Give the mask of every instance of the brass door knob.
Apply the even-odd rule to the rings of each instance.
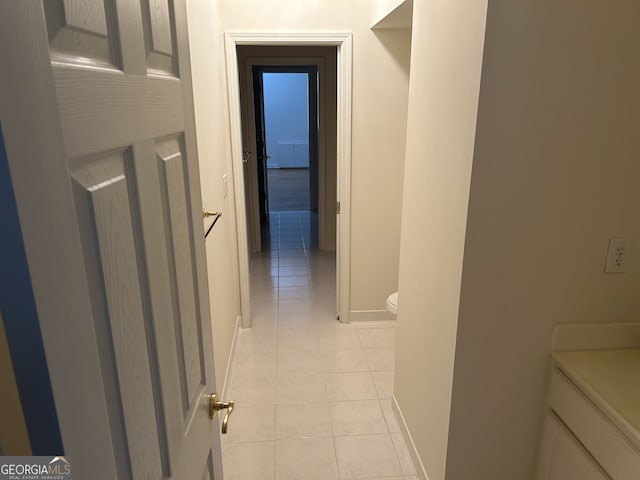
[[[216,393],[210,395],[209,410],[209,415],[212,420],[219,410],[227,409],[227,412],[223,419],[222,424],[221,431],[222,435],[227,433],[229,418],[233,411],[234,407],[234,401],[222,402],[219,401]]]

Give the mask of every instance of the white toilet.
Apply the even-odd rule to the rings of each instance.
[[[398,300],[398,292],[395,292],[390,295],[389,296],[386,301],[386,309],[394,315],[394,318],[397,314]]]

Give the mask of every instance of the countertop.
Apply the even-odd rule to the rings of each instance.
[[[551,355],[561,369],[605,414],[609,420],[640,450],[640,348],[620,348],[618,349],[588,350],[555,352]]]

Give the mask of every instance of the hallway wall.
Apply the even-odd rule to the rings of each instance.
[[[240,312],[240,299],[235,215],[229,134],[226,80],[223,67],[224,51],[218,1],[205,2],[194,0],[187,1],[191,52],[191,64],[193,80],[197,139],[203,200],[203,207],[212,210],[222,210],[223,216],[216,224],[206,241],[206,248],[216,374],[217,392],[221,395],[236,322]],[[224,197],[222,177],[227,172],[229,176],[228,197]]]
[[[351,200],[352,204],[351,249],[351,310],[364,311],[371,310],[384,311],[386,296],[397,289],[401,206],[408,85],[410,34],[406,31],[386,32],[378,36],[370,30],[369,1],[349,2],[342,0],[327,0],[320,2],[300,2],[293,0],[276,0],[268,2],[257,0],[222,0],[222,27],[224,31],[350,31],[354,33],[352,163]]]
[[[640,238],[640,188],[640,138],[637,133],[640,122],[640,71],[636,51],[639,41],[640,4],[620,1],[604,10],[597,0],[489,2],[484,47],[473,59],[463,58],[460,23],[445,22],[435,9],[462,8],[456,20],[469,18],[474,0],[414,2],[414,50],[423,52],[413,55],[403,217],[395,393],[431,480],[533,479],[547,380],[552,327],[556,323],[637,321],[640,310],[640,255],[633,254],[626,274],[603,274],[608,241],[612,237]],[[475,65],[482,54],[482,74],[477,116],[472,108],[456,119],[449,111],[457,106],[447,95],[429,96],[419,87],[462,78],[459,62]],[[471,145],[468,132],[457,137],[466,147],[463,158],[438,126],[458,133],[461,124],[478,120]],[[454,40],[445,60],[434,54],[428,45],[441,46],[448,33]],[[471,103],[475,87],[457,97]]]
[[[487,0],[414,1],[410,89],[402,225],[394,395],[402,412],[430,480],[444,480],[445,472],[458,312],[463,254],[483,50],[484,24]],[[481,476],[471,475],[473,479],[486,480]],[[498,475],[490,478],[517,478]]]
[[[637,321],[640,313],[640,215],[640,161],[640,66],[636,49],[640,43],[640,4],[636,2],[613,2],[606,7],[598,0],[489,2],[477,131],[469,206],[457,342],[446,480],[504,478],[533,479],[547,380],[552,327],[556,323]],[[631,237],[635,243],[627,274],[605,274],[603,270],[610,237]]]

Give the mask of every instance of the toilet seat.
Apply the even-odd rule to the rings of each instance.
[[[398,292],[394,292],[387,298],[386,305],[387,310],[394,314],[397,314],[398,300]]]

